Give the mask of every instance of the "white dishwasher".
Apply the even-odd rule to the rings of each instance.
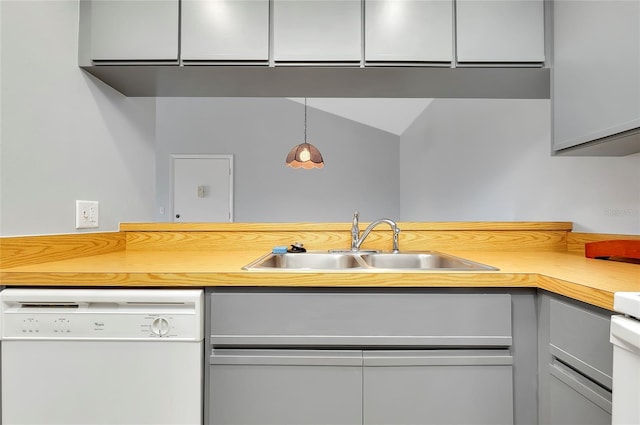
[[[621,425],[640,424],[640,292],[616,292],[614,296],[614,310],[626,315],[611,317],[611,332],[610,339],[613,344],[613,377],[612,400],[612,425]]]
[[[199,290],[125,289],[10,289],[0,292],[2,384],[2,425],[19,424],[82,424],[175,425],[202,424],[203,313],[203,292]]]

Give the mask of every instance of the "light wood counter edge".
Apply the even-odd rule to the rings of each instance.
[[[304,231],[349,231],[352,222],[319,223],[311,222],[285,223],[242,223],[238,222],[228,223],[166,223],[154,222],[144,223],[121,223],[119,228],[122,233],[131,231],[140,232],[148,231],[153,232],[189,231],[198,232],[233,231],[297,232]],[[464,230],[485,230],[494,231],[509,230],[516,231],[535,230],[572,231],[573,222],[522,222],[398,222],[398,227],[404,231],[416,231],[449,230],[453,231]],[[361,227],[367,226],[369,222],[361,222]]]
[[[294,273],[262,272],[163,273],[39,273],[2,271],[0,278],[6,285],[13,286],[65,287],[94,286],[98,283],[102,287],[287,287],[292,288],[315,287],[350,288],[526,288],[541,289],[613,311],[613,292],[603,290],[568,281],[534,273],[462,272],[394,273],[390,272],[370,273],[349,273],[345,272],[329,273],[298,272]]]

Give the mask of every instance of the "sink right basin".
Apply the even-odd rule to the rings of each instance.
[[[497,270],[497,268],[457,257],[437,252],[432,252],[428,251],[425,252],[376,253],[366,254],[361,256],[365,263],[372,268],[401,269],[436,270],[442,269],[451,270]]]

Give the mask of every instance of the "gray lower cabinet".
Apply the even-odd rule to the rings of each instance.
[[[382,424],[513,424],[513,390],[512,357],[508,350],[392,350],[388,351],[350,350],[298,350],[214,349],[209,361],[208,424],[291,424]]]
[[[233,350],[215,350],[210,358],[208,399],[209,405],[208,423],[222,425],[245,424],[263,425],[270,424],[295,425],[315,424],[322,425],[337,425],[362,424],[362,355],[361,351],[317,350],[253,350],[249,349]]]
[[[598,425],[611,424],[611,392],[558,360],[554,359],[550,367],[549,385],[548,389],[549,407],[548,416],[550,424],[565,424]]]
[[[540,424],[594,424],[605,425],[611,423],[611,401],[613,349],[609,342],[610,312],[570,300],[554,296],[544,294],[540,297],[539,330],[539,412]]]
[[[364,351],[363,406],[364,424],[391,424],[512,424],[514,420],[513,413],[513,390],[512,357],[509,350],[427,350],[423,351]]]
[[[526,307],[530,302],[534,309],[533,294],[515,294],[466,290],[359,290],[248,288],[214,288],[207,298],[207,331],[209,348],[208,373],[205,377],[206,400],[205,417],[208,424],[504,424],[536,422],[521,406],[535,404],[535,391],[530,398],[528,386],[535,381],[535,371],[529,373],[527,365],[536,361],[515,349],[513,339],[526,339],[528,324],[535,321],[512,311],[512,306]],[[515,382],[524,382],[523,388],[514,389]]]

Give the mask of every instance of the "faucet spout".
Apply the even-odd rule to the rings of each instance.
[[[385,218],[376,220],[368,225],[362,234],[362,236],[359,236],[358,220],[359,214],[354,212],[354,218],[352,228],[351,251],[358,251],[365,240],[373,229],[378,225],[382,223],[388,224],[391,228],[393,232],[393,245],[392,250],[395,254],[399,252],[399,247],[398,236],[400,232],[400,229],[395,221]]]

